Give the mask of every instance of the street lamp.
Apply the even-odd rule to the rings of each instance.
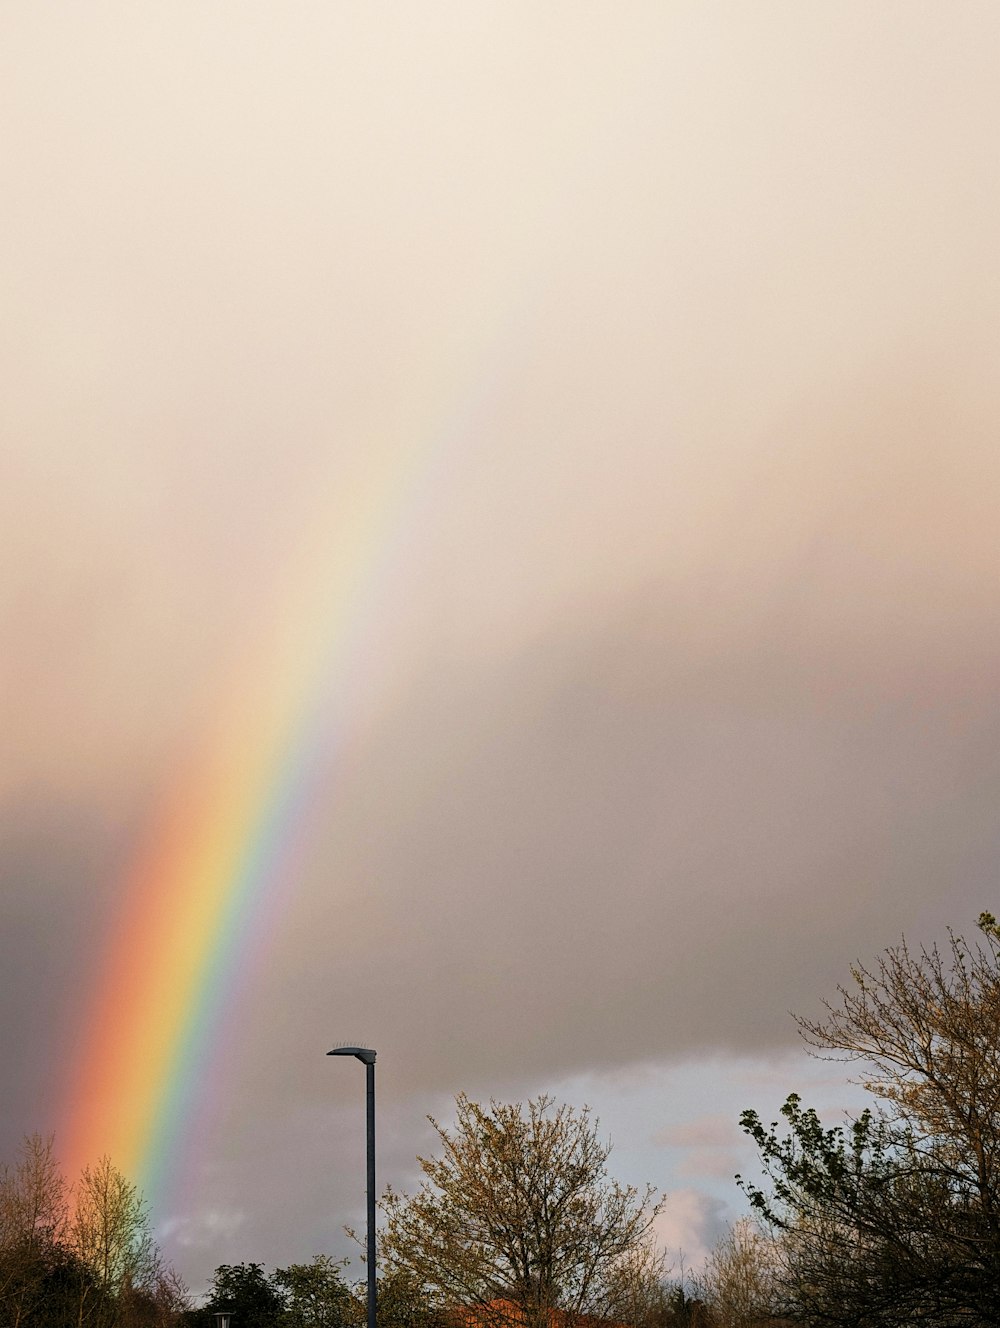
[[[217,1312],[213,1314],[215,1323],[215,1328],[230,1328],[231,1320],[232,1315],[228,1312]]]
[[[367,1328],[376,1328],[376,1256],[375,1223],[376,1196],[375,1189],[375,1072],[376,1050],[354,1046],[339,1046],[326,1054],[333,1056],[352,1056],[363,1062],[366,1068],[367,1158]]]

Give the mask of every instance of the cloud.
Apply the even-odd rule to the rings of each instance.
[[[676,1176],[686,1179],[729,1181],[740,1171],[741,1155],[736,1149],[718,1149],[700,1148],[689,1150],[676,1167]]]
[[[718,1148],[733,1144],[740,1139],[740,1131],[729,1115],[706,1115],[696,1120],[666,1127],[654,1136],[654,1143],[662,1145],[683,1148]]]
[[[696,1270],[704,1261],[725,1230],[730,1220],[729,1210],[725,1202],[692,1188],[672,1190],[662,1212],[656,1220],[655,1232],[658,1243],[672,1261],[671,1272],[677,1277],[685,1270]]]
[[[168,1219],[160,1225],[159,1234],[165,1242],[183,1249],[218,1248],[220,1241],[228,1242],[239,1236],[247,1221],[247,1213],[236,1210],[221,1211],[210,1209],[182,1218]]]

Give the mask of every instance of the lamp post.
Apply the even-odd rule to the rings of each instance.
[[[333,1056],[352,1056],[363,1062],[366,1068],[367,1178],[367,1328],[376,1328],[376,1255],[375,1222],[376,1197],[375,1182],[375,1072],[376,1050],[354,1046],[339,1046],[326,1054]]]

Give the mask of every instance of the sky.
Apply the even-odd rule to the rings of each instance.
[[[79,1056],[93,1045],[93,1003],[166,807],[201,797],[189,771],[218,752],[234,697],[241,698],[243,757],[285,735],[270,783],[286,797],[272,855],[203,1015],[205,1041],[166,1161],[171,1183],[149,1195],[160,1244],[197,1292],[219,1262],[284,1263],[346,1252],[342,1224],[363,1221],[363,1073],[326,1050],[354,1038],[378,1048],[379,1179],[409,1189],[455,1094],[515,1101],[544,1092],[596,1111],[618,1176],[669,1194],[659,1233],[674,1260],[696,1261],[743,1204],[731,1176],[752,1164],[736,1122],[745,1105],[770,1113],[791,1089],[834,1114],[855,1100],[841,1070],[804,1059],[790,1012],[813,1013],[850,970],[902,936],[928,944],[998,904],[998,587],[1000,235],[1000,13],[994,3],[846,0],[354,4],[331,0],[8,1],[0,10],[0,359],[5,387],[0,405],[0,1034],[4,1055],[0,1156],[10,1159],[24,1133],[62,1131],[80,1104]],[[135,936],[138,964],[157,952],[154,932]]]

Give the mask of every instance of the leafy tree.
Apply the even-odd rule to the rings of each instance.
[[[255,1263],[243,1263],[238,1265],[221,1265],[216,1269],[207,1302],[203,1308],[188,1315],[187,1322],[211,1326],[214,1322],[212,1315],[219,1311],[229,1311],[233,1317],[234,1328],[280,1328],[285,1307],[285,1299],[282,1292],[265,1273],[262,1265]]]
[[[456,1125],[450,1131],[431,1119],[443,1147],[439,1158],[418,1159],[426,1179],[412,1198],[388,1190],[381,1204],[387,1220],[381,1246],[388,1271],[406,1276],[425,1293],[433,1310],[462,1306],[484,1324],[515,1322],[528,1328],[545,1328],[554,1309],[588,1313],[612,1313],[623,1266],[651,1248],[651,1225],[658,1211],[651,1186],[642,1193],[609,1180],[606,1165],[611,1146],[599,1139],[587,1108],[579,1112],[544,1095],[524,1105],[492,1102],[487,1109],[461,1094],[456,1101]],[[654,1257],[647,1266],[658,1282],[660,1271]]]
[[[860,1081],[878,1101],[843,1126],[829,1129],[793,1093],[782,1108],[784,1127],[764,1126],[754,1111],[744,1112],[742,1123],[759,1148],[768,1188],[743,1183],[753,1205],[782,1235],[782,1264],[778,1287],[785,1314],[817,1324],[887,1326],[918,1320],[930,1328],[1000,1323],[1000,929],[990,913],[980,917],[981,942],[972,945],[952,934],[947,947],[910,951],[905,942],[884,952],[873,967],[853,966],[852,979],[819,1021],[799,1020],[806,1042],[816,1054],[858,1063]]]
[[[283,1295],[285,1307],[281,1322],[288,1328],[344,1328],[354,1322],[354,1303],[350,1290],[341,1278],[340,1271],[341,1265],[324,1255],[316,1255],[309,1264],[294,1264],[276,1270],[271,1280]]]
[[[378,1328],[456,1328],[453,1319],[439,1309],[424,1287],[412,1273],[398,1267],[383,1270],[377,1280],[377,1312]],[[367,1308],[367,1283],[361,1282],[355,1287],[353,1328],[365,1328]]]
[[[24,1328],[77,1328],[81,1325],[92,1323],[98,1311],[107,1311],[111,1309],[108,1296],[97,1284],[90,1269],[65,1245],[56,1245],[50,1251],[35,1303],[20,1321]]]
[[[710,1322],[705,1303],[700,1297],[697,1278],[691,1279],[691,1290],[696,1294],[689,1294],[688,1289],[689,1284],[688,1275],[682,1271],[681,1277],[667,1286],[665,1298],[665,1308],[661,1322],[664,1328],[711,1328]]]

